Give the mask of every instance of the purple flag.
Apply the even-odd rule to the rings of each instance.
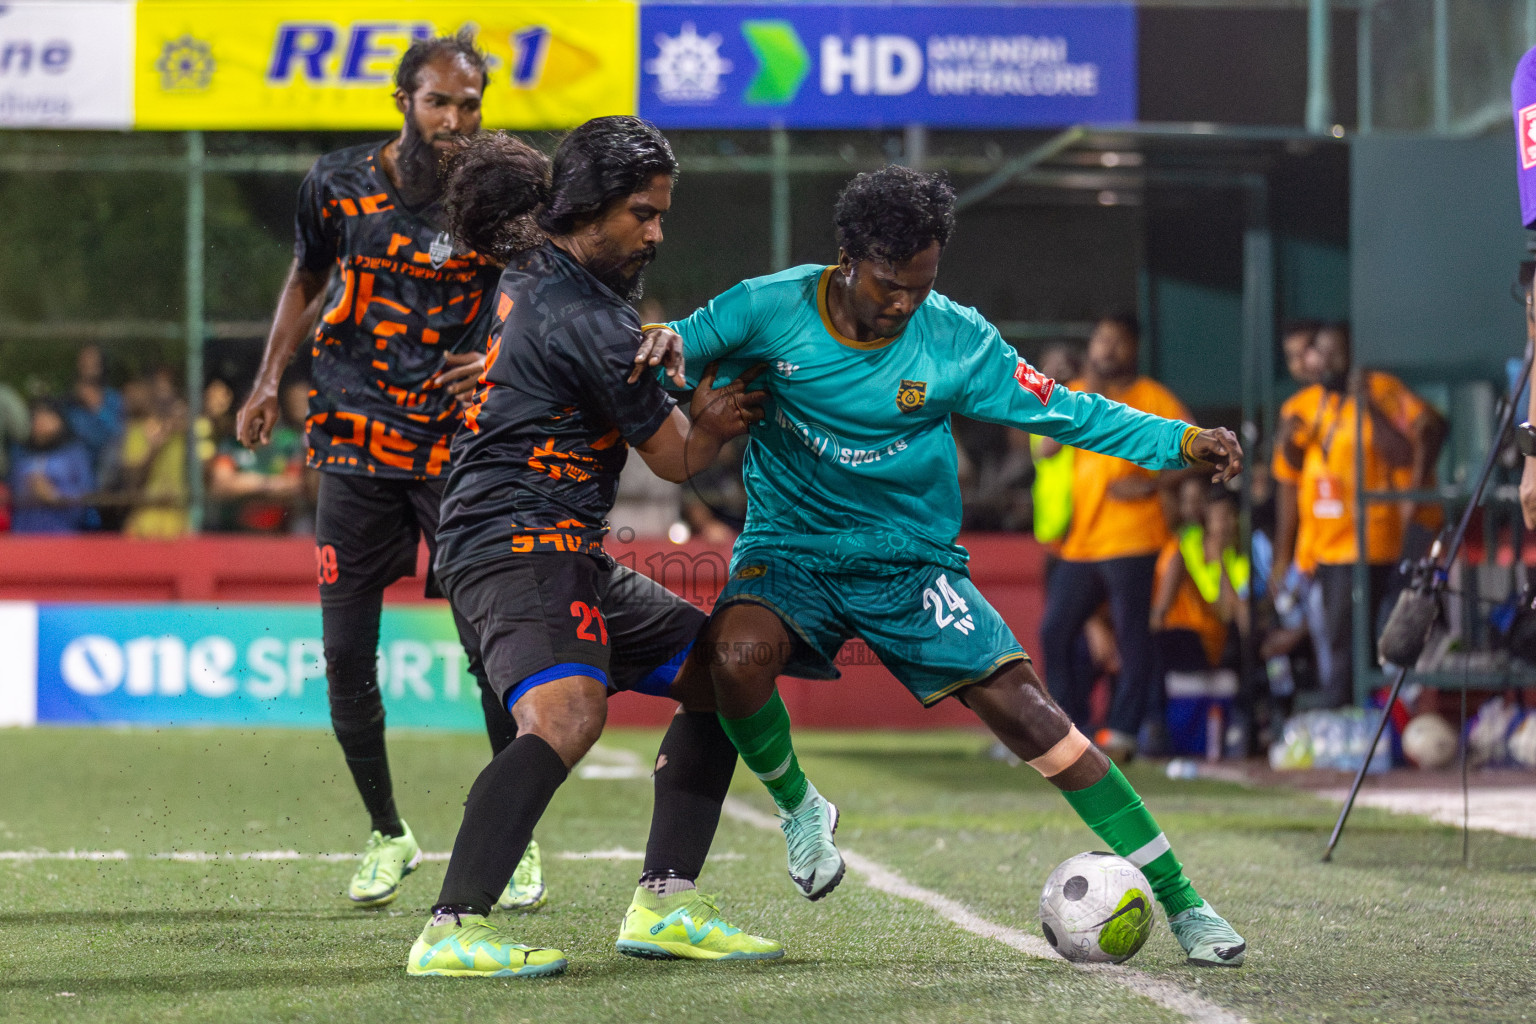
[[[1536,230],[1536,47],[1524,54],[1518,65],[1512,83],[1512,102],[1519,159],[1518,179],[1523,222],[1526,228]]]

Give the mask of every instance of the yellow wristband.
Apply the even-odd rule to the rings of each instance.
[[[1186,463],[1194,464],[1204,461],[1195,457],[1190,449],[1194,439],[1200,432],[1200,428],[1193,426],[1189,426],[1184,433],[1180,443],[1180,452]]]

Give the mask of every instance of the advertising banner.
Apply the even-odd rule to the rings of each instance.
[[[329,715],[318,605],[93,604],[44,604],[36,606],[36,721],[44,723],[85,723],[104,722],[329,728]],[[377,673],[391,725],[479,731],[484,726],[477,685],[470,673],[446,603],[420,607],[386,607],[382,617]]]
[[[648,4],[641,7],[641,114],[664,128],[866,128],[919,122],[937,127],[1022,128],[1133,121],[1136,115],[1136,15],[1131,4],[1035,5],[748,5]]]
[[[37,607],[29,602],[0,601],[0,727],[33,725],[36,720],[36,689]]]
[[[491,81],[484,98],[485,127],[531,129],[571,127],[597,115],[635,112],[638,7],[632,2],[601,0],[530,3],[473,2],[424,4],[391,0],[337,0],[321,4],[292,0],[217,3],[204,0],[143,0],[138,6],[135,68],[137,128],[155,129],[390,129],[401,123],[391,99],[393,69],[412,39],[452,33],[469,24],[476,28],[478,45],[492,57]]]
[[[132,126],[133,108],[131,57],[133,50],[134,5],[127,2],[88,2],[84,0],[36,0],[0,5],[0,127],[85,128],[123,129]]]

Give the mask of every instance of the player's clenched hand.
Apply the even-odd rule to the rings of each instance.
[[[280,418],[278,393],[275,388],[269,389],[258,384],[237,413],[236,434],[239,443],[251,449],[269,443],[272,430]]]
[[[426,389],[443,388],[462,405],[468,405],[472,394],[485,368],[485,352],[450,353],[444,354],[445,368],[432,376],[423,384]]]
[[[683,341],[678,334],[666,327],[653,327],[642,332],[642,340],[634,358],[634,368],[627,379],[627,383],[635,383],[642,375],[658,365],[663,365],[669,378],[679,389],[686,389],[687,385],[684,364]]]
[[[712,363],[707,368],[694,393],[690,408],[693,429],[707,433],[723,441],[745,434],[752,425],[762,420],[765,411],[760,407],[768,394],[762,390],[751,391],[747,388],[767,368],[767,364],[759,364],[750,368],[728,384],[718,387],[714,386],[719,363]]]
[[[1189,453],[1195,461],[1213,466],[1216,470],[1212,482],[1227,482],[1241,472],[1243,452],[1235,434],[1226,427],[1200,430],[1190,442]]]

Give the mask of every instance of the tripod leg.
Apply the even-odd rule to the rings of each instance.
[[[1322,862],[1328,862],[1337,843],[1360,790],[1371,760],[1378,745],[1407,673],[1407,667],[1399,667],[1371,742],[1336,823],[1322,858]]]

